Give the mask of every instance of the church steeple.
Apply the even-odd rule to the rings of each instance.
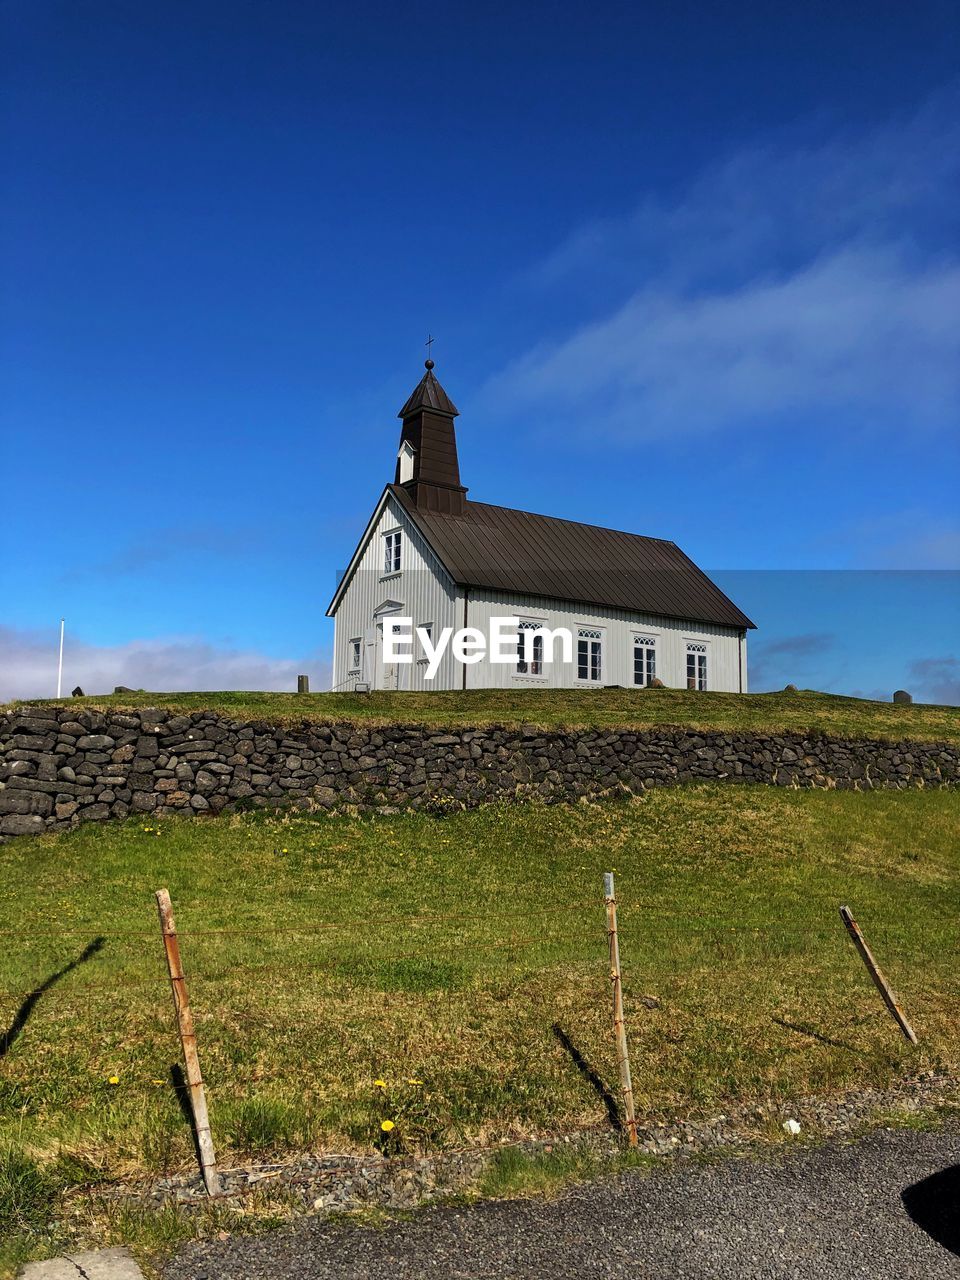
[[[425,363],[426,372],[398,414],[403,423],[394,483],[403,486],[417,505],[427,510],[448,514],[461,514],[464,509],[466,488],[461,486],[454,421],[458,411],[433,373],[434,362],[429,358]]]
[[[458,411],[444,390],[433,372],[435,366],[433,359],[426,359],[425,364],[425,373],[397,416],[403,421],[419,409],[426,408],[451,418],[459,416]]]

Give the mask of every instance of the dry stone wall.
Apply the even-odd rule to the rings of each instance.
[[[960,748],[948,743],[851,740],[788,734],[700,733],[681,729],[544,731],[532,726],[434,730],[418,725],[308,724],[281,728],[269,723],[236,723],[211,712],[178,714],[162,709],[110,712],[54,707],[10,710],[0,715],[0,839],[134,814],[161,816],[290,803],[306,807],[415,808],[448,809],[496,800],[538,797],[552,801],[703,780],[747,781],[779,786],[860,789],[956,786],[960,777]]]

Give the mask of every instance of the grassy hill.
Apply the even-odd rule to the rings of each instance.
[[[960,794],[952,792],[841,793],[715,787],[655,791],[633,801],[579,806],[495,806],[442,818],[411,814],[369,819],[260,812],[205,821],[144,819],[14,842],[0,849],[0,901],[7,903],[7,942],[0,955],[0,1204],[0,1235],[14,1239],[9,1258],[54,1245],[43,1226],[59,1188],[191,1166],[191,1144],[169,1075],[178,1056],[152,891],[171,889],[195,1012],[215,1142],[223,1164],[292,1148],[427,1150],[604,1123],[604,1104],[555,1031],[557,1026],[615,1095],[601,872],[617,870],[626,1006],[638,1109],[645,1118],[720,1108],[730,1099],[779,1098],[889,1080],[903,1070],[960,1065],[956,956],[960,915]],[[903,1042],[842,931],[836,908],[849,901],[921,1037],[917,1049]],[[127,1219],[98,1217],[89,1211],[103,1241],[141,1230]],[[199,1230],[169,1214],[155,1231]],[[640,993],[658,996],[659,1008],[645,1008]]]
[[[211,709],[238,720],[262,720],[288,724],[307,719],[315,722],[422,723],[438,727],[531,724],[543,727],[647,727],[677,725],[700,729],[814,733],[895,740],[906,738],[960,742],[960,708],[928,705],[896,705],[809,691],[742,695],[667,689],[537,690],[349,694],[345,693],[310,694],[239,692],[141,693],[61,700],[63,705],[121,709],[151,706],[186,711]],[[8,705],[51,705],[47,702]]]

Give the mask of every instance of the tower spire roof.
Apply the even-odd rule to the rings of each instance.
[[[446,393],[433,372],[434,364],[433,359],[426,359],[425,364],[425,373],[400,411],[398,417],[404,420],[423,409],[436,413],[445,415],[451,418],[458,416],[458,410]]]

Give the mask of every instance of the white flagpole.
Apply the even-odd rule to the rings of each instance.
[[[63,656],[64,634],[64,619],[61,618],[58,670],[57,689],[57,699],[61,698],[62,672]]]

